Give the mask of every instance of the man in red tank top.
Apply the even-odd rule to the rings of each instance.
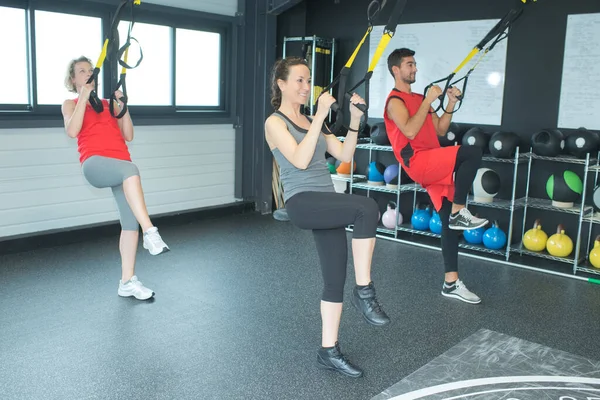
[[[467,196],[482,160],[482,150],[473,146],[461,146],[441,147],[437,136],[444,136],[448,131],[452,116],[451,112],[457,103],[460,92],[456,87],[449,88],[447,92],[448,102],[445,113],[440,117],[434,113],[431,104],[443,93],[439,86],[431,87],[426,96],[411,92],[411,84],[415,82],[417,69],[413,50],[403,48],[394,50],[388,57],[388,68],[395,81],[395,86],[388,95],[385,105],[384,118],[387,133],[395,155],[410,178],[426,189],[435,208],[439,213],[442,224],[441,244],[445,267],[445,280],[442,292],[444,296],[456,298],[471,304],[477,304],[481,301],[479,297],[468,290],[458,277],[458,231],[479,228],[486,225],[489,221],[473,216],[465,206]]]

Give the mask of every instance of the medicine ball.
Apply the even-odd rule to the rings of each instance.
[[[391,164],[385,169],[384,174],[384,179],[386,183],[386,186],[390,188],[397,188],[398,183],[399,169],[399,165],[397,164]]]
[[[372,126],[370,133],[370,137],[372,142],[377,145],[386,146],[392,145],[391,144],[387,135],[386,127],[384,122],[380,122]]]
[[[595,211],[600,212],[600,186],[596,186],[593,191],[593,198],[592,200]]]
[[[560,130],[556,129],[544,129],[534,134],[531,139],[532,149],[533,153],[537,155],[551,157],[559,155],[565,146],[564,136]]]
[[[502,131],[498,131],[493,134],[490,139],[489,145],[489,149],[492,156],[498,158],[510,158],[514,157],[516,150],[520,143],[520,138],[516,133],[512,132]]]
[[[583,185],[581,180],[577,174],[566,169],[562,174],[555,174],[550,176],[547,182],[546,187],[547,194],[553,202],[568,203],[573,203],[577,201],[583,190]],[[568,204],[568,206],[572,206],[572,204]]]
[[[385,166],[381,163],[376,161],[373,161],[367,166],[366,171],[367,183],[371,185],[384,185],[384,178],[383,174],[385,170]]]
[[[482,129],[478,127],[473,127],[467,131],[464,135],[462,139],[462,145],[468,146],[468,145],[480,147],[483,153],[485,153],[489,151],[488,147],[490,136]]]
[[[580,128],[568,135],[565,141],[565,146],[568,154],[580,159],[585,159],[587,154],[595,152],[598,150],[598,136],[594,133],[584,128]]]
[[[473,183],[472,190],[475,201],[488,203],[493,201],[493,199],[499,192],[501,183],[500,178],[497,172],[488,168],[479,168]]]
[[[343,177],[349,177],[351,174],[351,170],[350,172],[351,167],[351,163],[349,162],[342,162],[338,159],[336,162],[336,170],[337,174]],[[354,172],[356,172],[357,166],[356,162],[354,162]]]
[[[463,135],[463,130],[459,124],[455,123],[451,123],[448,132],[443,136],[438,136],[439,143],[442,147],[453,146],[457,143],[460,143]]]

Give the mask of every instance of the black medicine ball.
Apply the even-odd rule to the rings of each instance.
[[[499,158],[510,158],[514,157],[516,150],[520,143],[520,138],[515,132],[498,131],[491,136],[489,144],[489,148],[490,152],[494,157]]]
[[[580,128],[567,136],[565,143],[565,147],[568,154],[580,159],[585,159],[588,153],[597,152],[599,143],[598,136],[594,133],[584,128]]]
[[[556,129],[544,129],[534,134],[531,139],[532,149],[534,154],[542,156],[553,157],[558,156],[565,147],[564,136],[560,130]]]
[[[438,137],[439,142],[442,147],[454,146],[456,143],[460,143],[463,134],[463,130],[459,124],[455,123],[451,123],[447,132],[446,135]]]
[[[380,122],[372,126],[370,133],[370,137],[373,143],[379,145],[385,146],[389,146],[390,144],[386,129],[384,122]]]
[[[595,211],[600,211],[600,186],[596,186],[593,191],[593,198],[592,200]]]
[[[467,131],[464,135],[462,139],[462,145],[469,146],[475,146],[480,147],[483,153],[487,153],[489,151],[488,147],[490,136],[482,129],[478,127],[473,127]]]

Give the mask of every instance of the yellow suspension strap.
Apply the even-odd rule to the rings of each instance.
[[[436,84],[444,81],[445,83],[442,93],[439,97],[440,102],[437,108],[429,113],[437,112],[441,109],[446,113],[452,114],[460,109],[466,90],[469,75],[472,73],[479,64],[484,56],[495,47],[497,43],[507,38],[509,33],[508,30],[523,13],[523,6],[511,9],[485,36],[470,52],[467,56],[455,69],[451,74],[446,77],[430,83],[424,90],[424,97],[430,88]],[[459,104],[457,108],[451,112],[445,111],[444,102],[448,89],[463,80],[464,82],[460,97],[458,95]],[[451,82],[455,76],[464,66],[468,64],[470,60],[482,50],[484,50],[477,61],[465,76],[453,82]],[[520,3],[525,4],[536,2],[538,0],[519,0]],[[484,46],[491,42],[491,44],[487,47]]]
[[[348,77],[352,68],[352,66],[361,48],[373,29],[373,21],[378,13],[384,8],[385,1],[381,2],[377,0],[373,0],[369,5],[368,10],[368,18],[369,24],[367,30],[340,73],[329,86],[323,89],[323,92],[327,92],[338,83],[336,102],[331,106],[332,111],[336,112],[336,121],[330,130],[334,135],[342,128],[344,119],[344,113],[350,102],[351,92],[364,83],[366,83],[366,93],[365,98],[368,102],[368,82],[378,61],[394,33],[399,20],[406,5],[406,0],[397,0],[392,13],[384,30],[384,33],[375,52],[374,56],[367,73],[363,79],[349,91],[346,90]],[[359,104],[355,106],[365,113],[365,119],[364,124],[366,124],[367,118],[368,105]]]
[[[126,73],[126,69],[131,69],[137,67],[144,58],[140,47],[140,58],[134,67],[127,65],[128,51],[132,40],[138,41],[131,36],[131,31],[135,22],[134,17],[134,6],[141,5],[141,0],[123,0],[119,5],[115,11],[108,37],[105,40],[93,73],[87,83],[95,82],[95,89],[90,95],[90,103],[95,111],[99,113],[103,111],[103,106],[101,101],[97,95],[98,76],[106,58],[112,59],[116,59],[122,67],[120,78],[115,90],[113,90],[110,97],[109,108],[112,116],[118,118],[122,118],[127,111],[127,99],[125,79]],[[119,39],[118,26],[125,10],[126,6],[130,6],[131,16],[126,43],[121,47],[119,47]],[[114,102],[117,100],[114,92],[121,87],[124,97],[120,99],[123,103],[123,108],[119,114],[115,116],[114,109]],[[120,59],[124,54],[124,60]]]

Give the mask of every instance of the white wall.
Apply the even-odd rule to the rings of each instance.
[[[38,129],[0,129],[0,238],[43,231],[118,220],[118,213],[110,189],[97,189],[88,184],[81,172],[76,140],[68,138],[61,127]],[[231,125],[205,125],[181,126],[136,126],[134,142],[128,143],[133,162],[139,167],[149,213],[154,214],[174,212],[235,202],[234,194],[235,148],[235,131]]]
[[[238,0],[144,0],[144,2],[149,3],[173,7],[205,12],[230,16],[234,16],[238,9]]]

